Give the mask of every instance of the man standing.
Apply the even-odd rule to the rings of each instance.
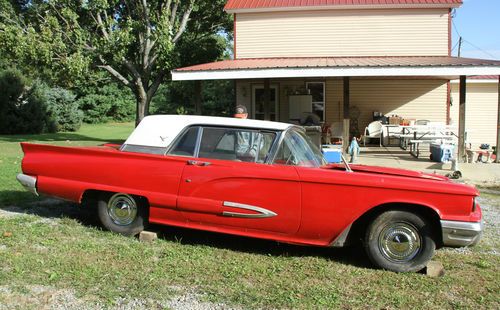
[[[247,119],[248,117],[248,113],[246,107],[242,105],[237,105],[235,109],[235,112],[234,117],[236,118]]]
[[[270,148],[273,137],[269,134],[265,135],[260,132],[242,129],[236,133],[236,144],[235,148],[236,154],[239,159],[243,161],[254,162],[264,162]],[[247,119],[248,117],[248,113],[246,107],[242,105],[237,105],[235,109],[234,118]]]

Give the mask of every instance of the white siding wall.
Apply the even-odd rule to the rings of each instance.
[[[236,58],[289,57],[338,56],[383,56],[448,55],[448,9],[394,9],[392,10],[332,10],[310,11],[254,13],[244,13],[236,14]]]
[[[387,115],[396,114],[405,118],[420,119],[426,119],[437,122],[446,122],[446,109],[447,89],[446,80],[423,80],[401,79],[397,80],[389,79],[351,79],[350,86],[350,95],[351,105],[359,108],[361,113],[358,123],[358,128],[361,134],[372,119],[373,112],[377,111]],[[326,123],[341,122],[343,118],[343,79],[333,78],[325,80]],[[286,80],[271,80],[271,84],[279,85],[280,99],[279,112],[280,116],[279,121],[288,122],[288,92],[305,88],[306,79],[290,79]],[[248,111],[251,111],[251,85],[263,83],[259,80],[247,81],[237,81],[237,104],[242,104],[247,106]]]
[[[351,107],[356,106],[361,112],[358,122],[358,129],[362,134],[364,129],[372,120],[374,111],[378,111],[385,115],[398,115],[405,118],[416,119],[427,119],[436,122],[446,122],[446,117],[447,81],[443,80],[423,80],[401,79],[397,80],[387,79],[351,79],[350,84],[350,103]],[[332,79],[327,81],[326,98],[327,102],[326,113],[328,123],[341,121],[343,117],[343,82],[339,79]]]
[[[476,149],[481,143],[486,143],[492,146],[496,145],[496,134],[498,103],[498,83],[469,83],[467,84],[466,97],[466,131],[468,132],[467,141]],[[452,83],[452,91],[451,95],[453,102],[450,112],[452,123],[458,126],[459,116],[459,83]]]
[[[357,106],[362,112],[359,120],[360,130],[363,130],[372,120],[374,111],[380,112],[384,115],[398,115],[404,118],[415,119],[426,119],[435,122],[446,122],[446,110],[447,88],[446,81],[442,80],[354,80],[351,84],[351,106]]]

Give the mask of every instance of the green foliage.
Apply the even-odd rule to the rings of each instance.
[[[50,85],[75,90],[80,98],[78,87],[96,76],[98,72],[104,72],[132,90],[139,108],[139,114],[148,112],[149,104],[159,86],[170,70],[176,67],[217,60],[227,54],[227,42],[232,37],[228,34],[232,29],[232,16],[222,10],[226,0],[197,0],[169,1],[155,0],[133,1],[111,0],[85,1],[61,0],[20,0],[14,1],[0,0],[0,59],[7,58],[10,65],[23,68],[23,72],[35,78],[40,78]],[[90,101],[107,102],[107,98],[86,98],[86,105],[93,105]],[[101,113],[106,107],[99,108],[93,106],[88,109],[93,113]],[[127,120],[128,114],[122,110],[115,112]],[[119,107],[128,106],[123,100]],[[98,119],[94,114],[91,121]],[[95,95],[103,95],[94,91]]]
[[[79,1],[11,1],[0,0],[0,53],[8,57],[12,65],[23,67],[23,71],[37,78],[41,78],[45,81],[71,88],[77,80],[84,79],[88,74],[92,59],[84,50],[83,40],[87,35],[78,25],[76,12],[70,8],[77,8]],[[67,8],[57,7],[66,2]]]
[[[234,81],[228,80],[215,80],[213,81],[207,81],[203,82],[202,101],[203,102],[202,107],[203,114],[207,115],[222,116],[231,116],[234,112],[235,100],[235,96]]]
[[[108,83],[99,88],[94,88],[87,90],[90,91],[77,100],[78,105],[84,112],[84,122],[89,123],[102,123],[110,120],[119,121],[127,121],[132,120],[135,115],[135,101],[129,90],[119,87],[114,83]]]
[[[194,82],[190,81],[181,81],[177,82],[171,82],[163,84],[158,91],[156,96],[152,99],[151,110],[152,114],[194,114],[194,104],[193,100],[195,91]],[[216,116],[231,116],[234,108],[234,81],[215,80],[213,81],[203,81],[202,86],[202,114]]]
[[[18,70],[8,70],[0,72],[0,111],[0,133],[7,134],[22,134],[63,131],[75,131],[80,127],[83,115],[75,101],[75,95],[70,91],[60,88],[50,88],[45,84],[39,81],[35,81],[30,87],[25,77]]]
[[[46,89],[47,108],[49,117],[48,130],[49,132],[68,131],[75,131],[79,129],[82,123],[83,115],[82,111],[79,108],[78,104],[75,100],[75,96],[70,90],[59,88]]]
[[[19,71],[13,70],[7,70],[0,73],[0,133],[6,134],[25,133],[38,133],[43,131],[47,123],[47,110],[43,94],[38,87],[28,88],[26,79]]]

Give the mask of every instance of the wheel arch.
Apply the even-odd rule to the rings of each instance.
[[[84,190],[80,198],[80,202],[82,205],[95,206],[100,196],[104,194],[108,194],[111,195],[117,193],[122,193],[130,195],[139,200],[137,201],[143,204],[149,208],[150,205],[149,200],[146,196],[139,195],[131,193],[120,191],[114,191],[94,189],[87,189],[85,190]]]
[[[386,211],[395,210],[411,212],[423,217],[431,226],[433,238],[438,248],[443,246],[440,217],[436,210],[428,206],[416,203],[400,202],[392,202],[378,205],[368,210],[355,220],[351,225],[347,236],[345,240],[345,244],[353,244],[361,242],[364,233],[370,222],[374,220],[379,215]]]

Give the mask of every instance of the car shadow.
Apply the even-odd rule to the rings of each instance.
[[[156,232],[159,239],[187,245],[198,245],[246,253],[265,255],[293,257],[318,257],[353,266],[364,268],[372,267],[366,255],[361,247],[347,247],[343,248],[304,246],[287,244],[274,241],[232,235],[212,232],[159,225],[150,225],[147,230]],[[0,206],[5,213],[29,214],[47,218],[66,218],[73,219],[85,226],[95,229],[102,229],[95,212],[95,208],[81,205],[57,199],[49,198],[12,206]]]
[[[342,248],[311,246],[296,245],[261,239],[198,230],[158,225],[151,225],[147,230],[156,232],[160,239],[188,245],[200,245],[240,252],[264,255],[295,257],[318,257],[353,266],[365,268],[373,268],[368,258],[363,250],[361,246],[351,246]]]

